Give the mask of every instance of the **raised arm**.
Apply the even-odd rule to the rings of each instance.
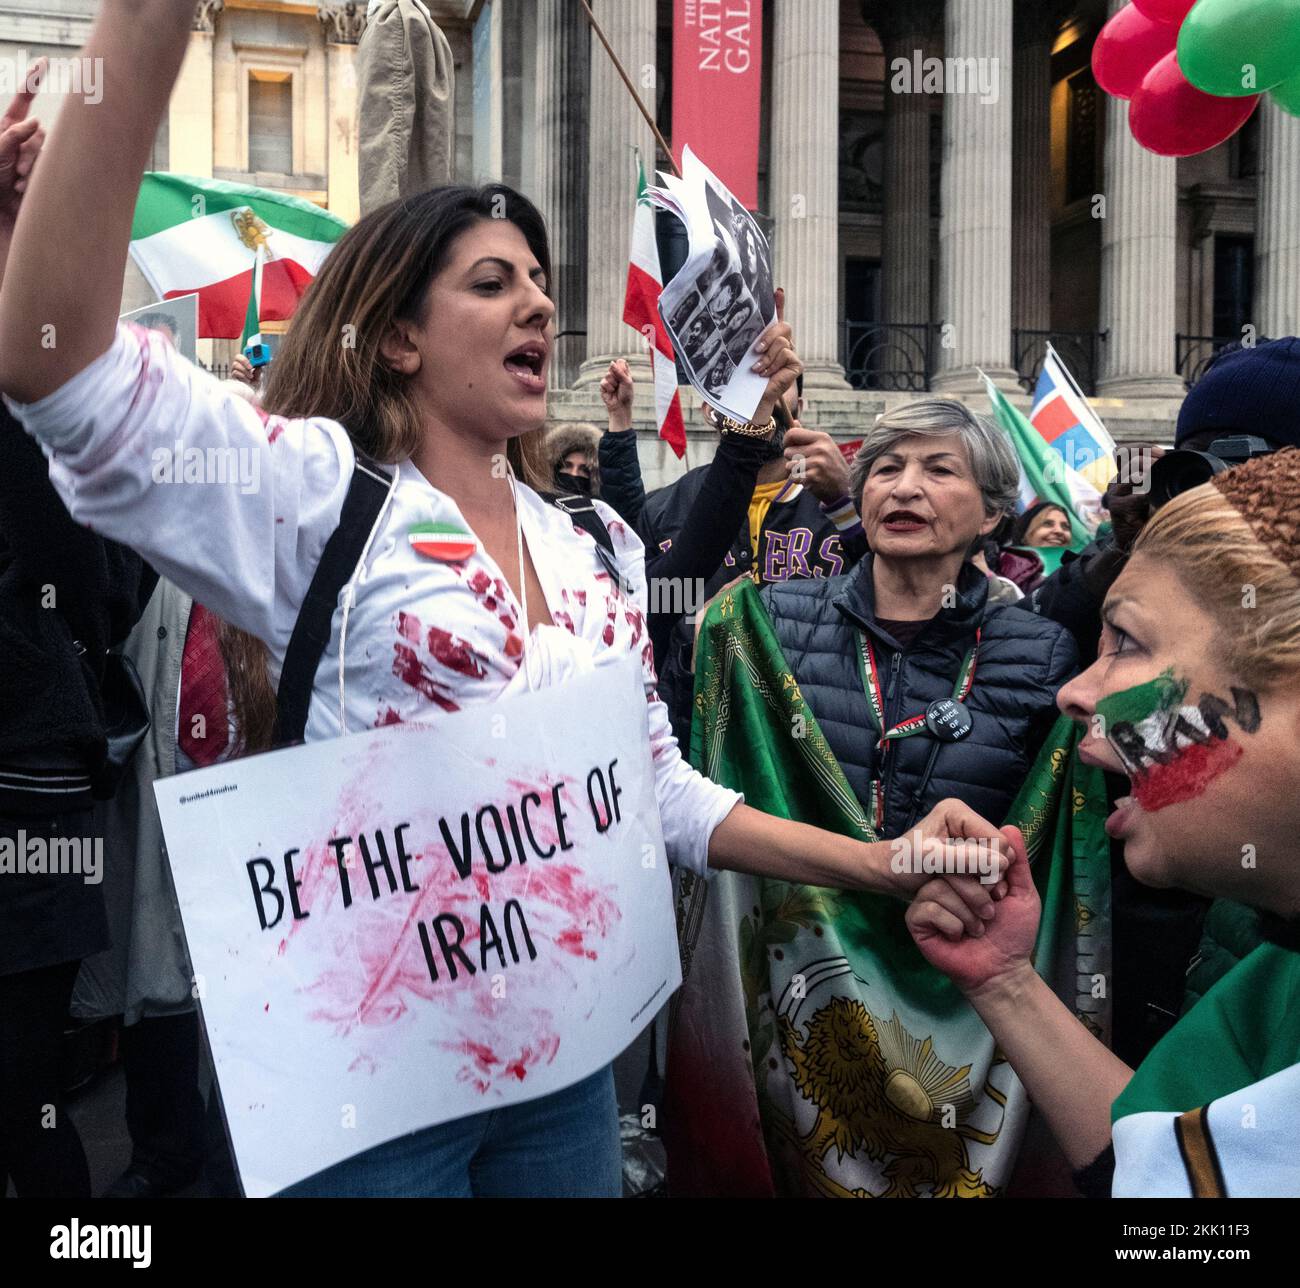
[[[141,177],[188,44],[195,0],[102,0],[83,58],[100,60],[103,94],[98,104],[70,96],[32,178],[16,222],[8,267],[0,294],[0,388],[19,402],[33,402],[53,392],[109,349],[113,341],[132,221]]]
[[[632,414],[634,383],[625,359],[613,360],[600,384],[600,392],[607,411],[608,423],[599,445],[601,496],[631,527],[640,528],[646,495],[637,452],[637,436],[633,426]]]

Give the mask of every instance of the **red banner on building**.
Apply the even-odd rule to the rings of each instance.
[[[672,146],[680,167],[683,146],[688,145],[749,210],[756,209],[760,119],[762,40],[762,0],[675,0],[673,35],[673,77]]]

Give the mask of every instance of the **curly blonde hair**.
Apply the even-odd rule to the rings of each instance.
[[[1279,527],[1291,515],[1300,515],[1300,451],[1288,451],[1245,464],[1177,497],[1160,509],[1142,532],[1133,551],[1173,570],[1219,626],[1215,644],[1226,669],[1263,691],[1300,678],[1300,549],[1286,540]]]

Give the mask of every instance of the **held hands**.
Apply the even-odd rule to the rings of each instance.
[[[994,901],[1002,896],[1006,889],[1002,876],[1010,861],[1010,841],[1006,835],[957,799],[945,799],[907,833],[891,841],[876,843],[889,848],[887,885],[895,894],[910,897],[931,882],[936,869],[948,874],[942,879],[972,916],[969,925],[974,931],[980,922],[994,919]]]
[[[27,117],[48,65],[48,59],[41,57],[28,70],[23,86],[0,119],[0,233],[11,234],[34,166],[47,136],[38,119]]]
[[[887,850],[885,888],[900,896],[911,897],[929,885],[943,884],[964,913],[952,913],[971,934],[981,934],[980,926],[995,919],[995,902],[1005,894],[1006,884],[1002,877],[1012,858],[1009,834],[999,830],[957,799],[945,799],[907,833],[891,841],[875,843]],[[933,875],[937,870],[947,874],[936,883]]]
[[[608,414],[608,432],[618,432],[630,430],[633,424],[633,412],[634,384],[627,361],[618,359],[611,363],[600,384],[600,393]]]
[[[784,320],[784,289],[777,287],[775,294],[777,319],[760,335],[756,348],[758,359],[752,369],[756,374],[768,376],[768,384],[751,422],[756,425],[765,424],[772,416],[775,405],[795,383],[803,368],[793,346],[792,329]]]
[[[1006,893],[996,904],[995,914],[979,923],[972,917],[969,901],[949,876],[934,878],[921,887],[906,915],[907,926],[926,960],[953,980],[964,993],[972,997],[1004,987],[1031,968],[1041,909],[1019,829],[1009,828],[1001,830],[1012,857],[1005,874]]]

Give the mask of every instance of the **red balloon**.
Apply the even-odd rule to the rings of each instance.
[[[1159,155],[1177,157],[1194,155],[1208,150],[1227,140],[1243,126],[1254,110],[1261,96],[1223,97],[1208,95],[1191,84],[1183,75],[1177,64],[1176,53],[1171,52],[1158,62],[1144,79],[1130,106],[1129,121],[1133,135],[1142,146]]]
[[[1179,27],[1187,15],[1197,2],[1197,0],[1131,0],[1135,7],[1152,21],[1175,24]]]
[[[1109,20],[1100,33],[1093,48],[1092,65],[1098,85],[1115,98],[1129,99],[1136,93],[1148,72],[1164,57],[1174,50],[1178,39],[1178,28],[1166,23],[1153,21],[1139,10],[1134,3],[1129,3]]]

